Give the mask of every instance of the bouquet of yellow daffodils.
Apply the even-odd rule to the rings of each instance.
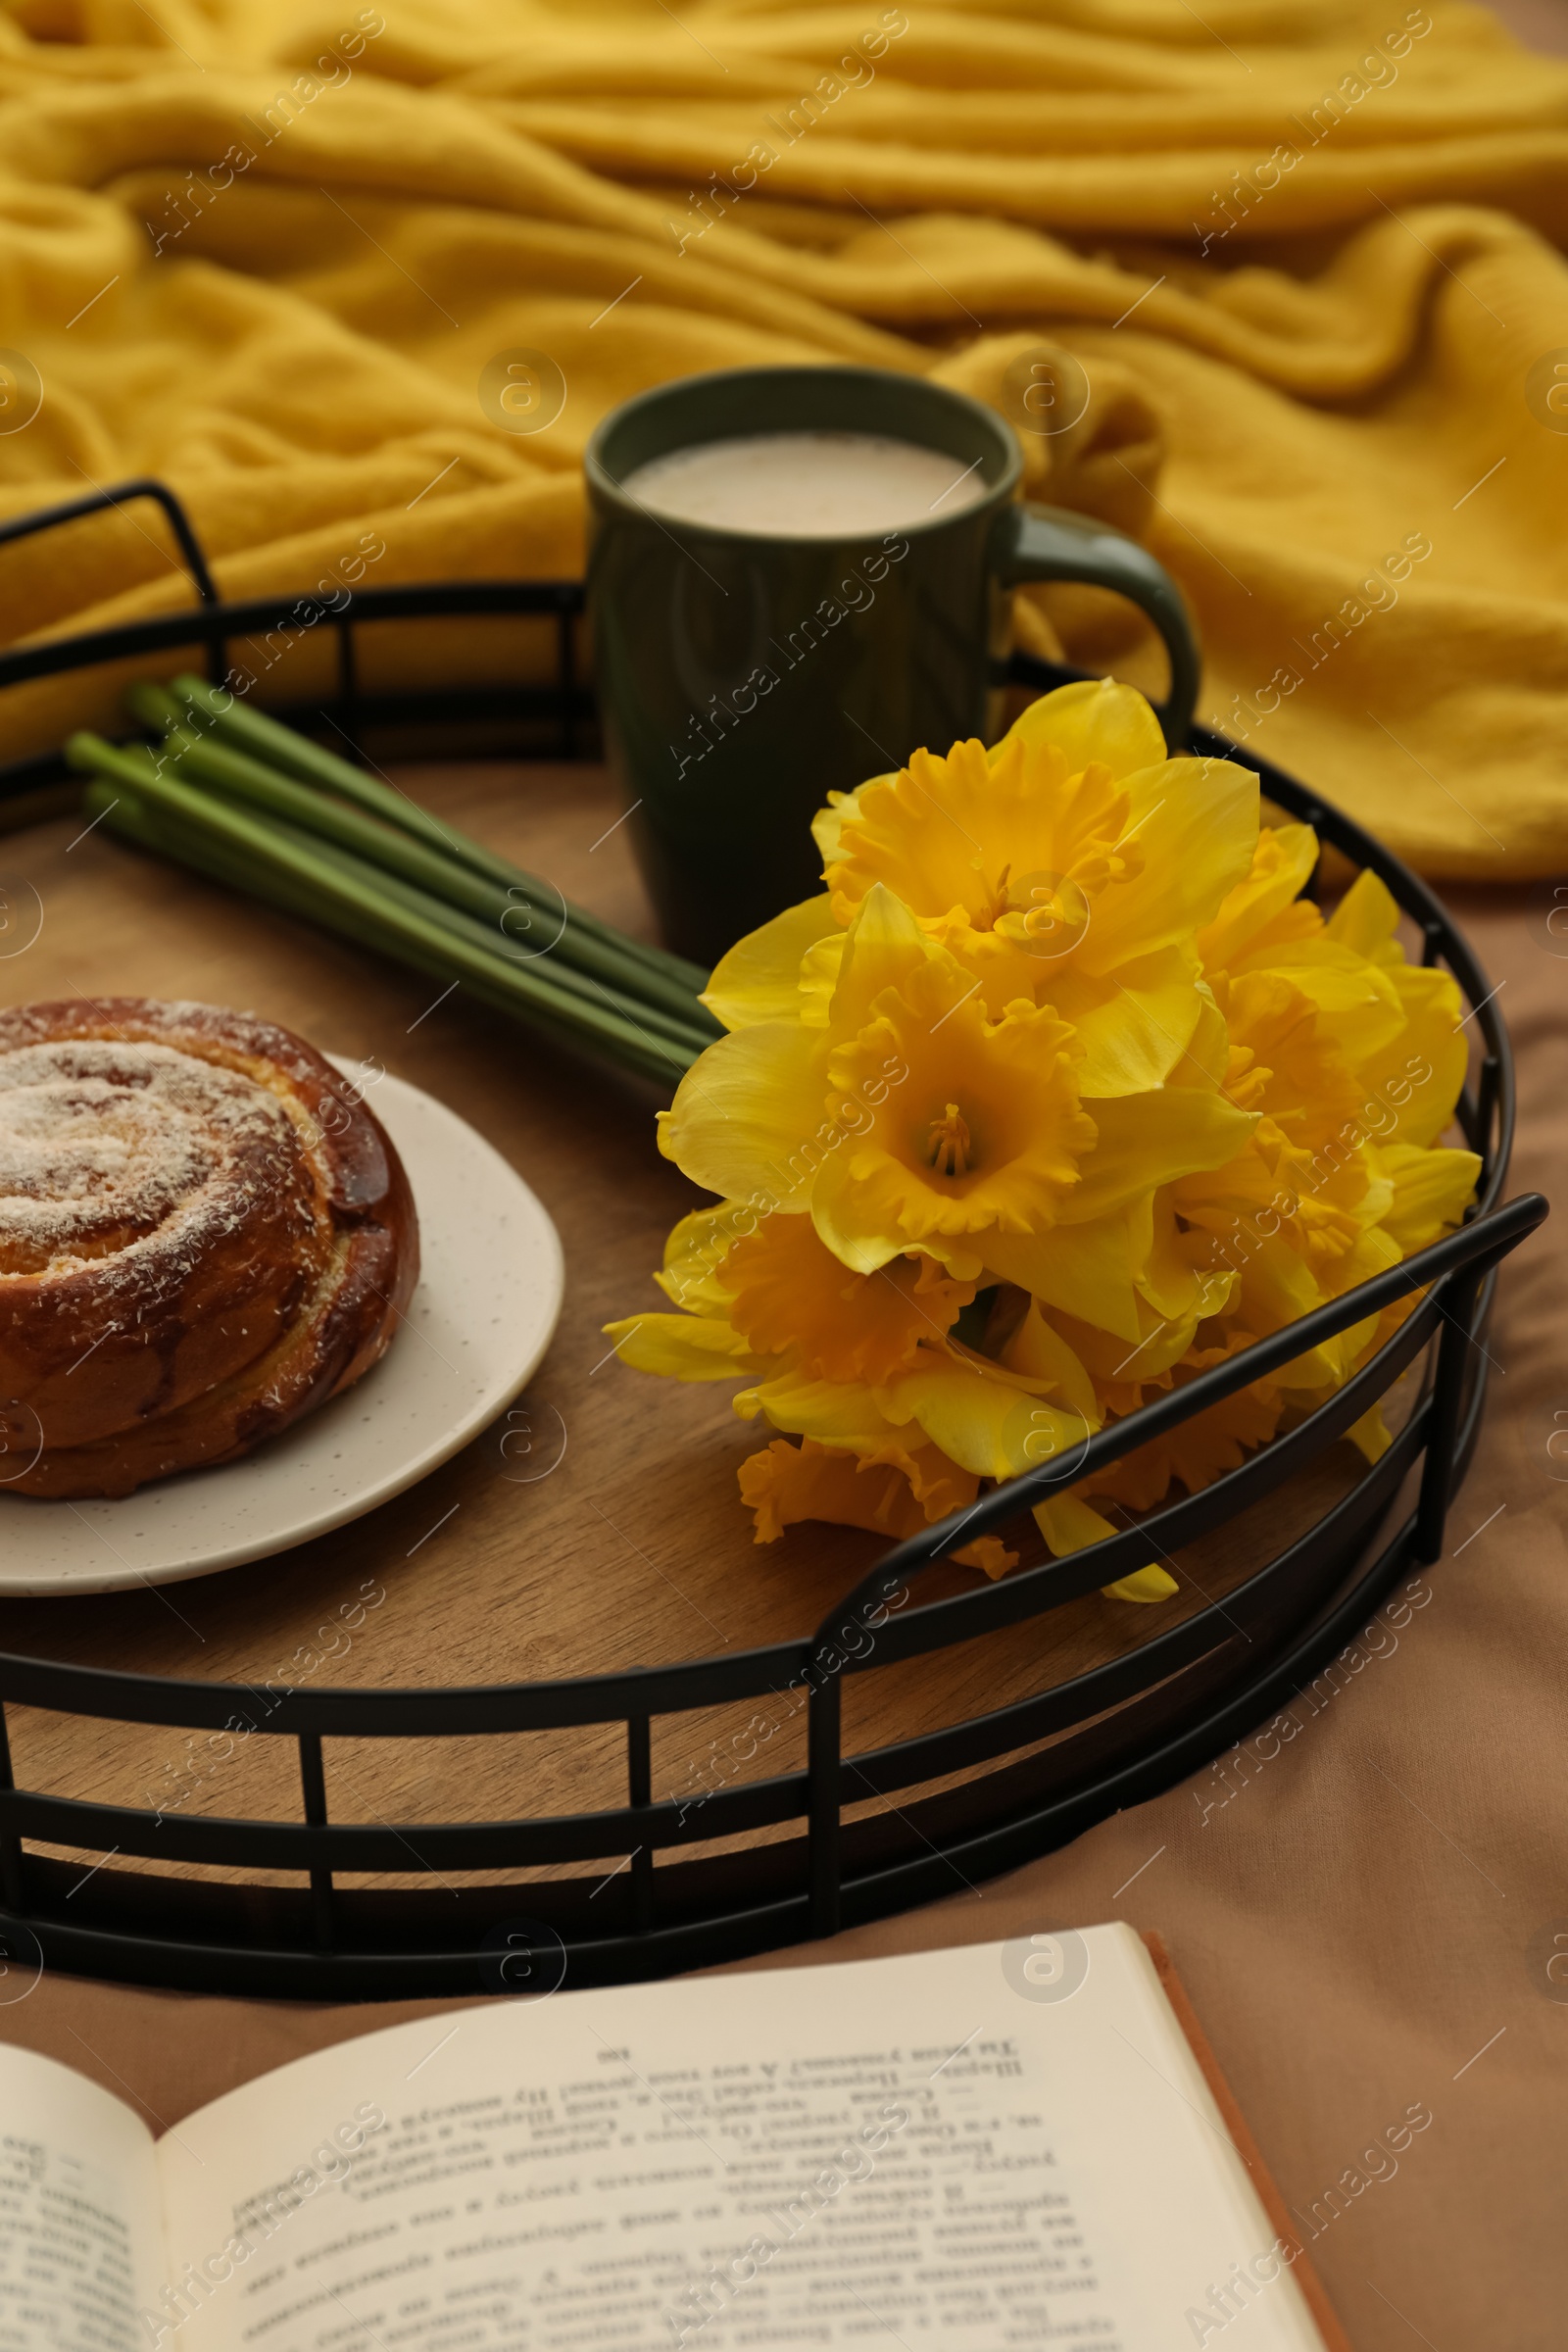
[[[689,1070],[661,1125],[662,1151],[719,1200],[676,1225],[658,1280],[676,1309],[609,1326],[626,1362],[684,1380],[745,1379],[734,1409],[781,1434],[743,1464],[739,1484],[763,1544],[803,1519],[836,1520],[898,1539],[974,1501],[982,1486],[1083,1451],[1093,1432],[1426,1246],[1460,1219],[1480,1166],[1473,1152],[1441,1147],[1466,1068],[1458,991],[1450,975],[1406,963],[1390,892],[1364,871],[1327,920],[1301,893],[1318,856],[1309,827],[1260,828],[1257,777],[1225,760],[1169,757],[1151,707],[1128,686],[1089,681],[1037,700],[993,749],[969,740],[832,799],[814,822],[826,889],[739,942],[714,971],[705,1000],[728,1031]],[[1048,1547],[1059,1556],[1111,1534],[1177,1484],[1194,1493],[1327,1398],[1387,1337],[1408,1303],[1363,1322],[1034,1511]],[[1177,1586],[1152,1565],[1106,1589],[1118,1598],[1158,1601]],[[1016,1562],[998,1539],[985,1536],[955,1555],[994,1576]],[[1350,1433],[1371,1459],[1390,1443],[1376,1408]]]

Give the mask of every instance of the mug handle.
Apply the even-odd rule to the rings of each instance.
[[[1169,698],[1157,710],[1171,755],[1188,748],[1200,684],[1200,656],[1181,593],[1168,573],[1141,544],[1090,516],[1073,511],[1017,503],[999,515],[992,562],[999,580],[1005,587],[1044,581],[1070,581],[1108,588],[1138,606],[1155,625],[1166,648],[1170,674]]]

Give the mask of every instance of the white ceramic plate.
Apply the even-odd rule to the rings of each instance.
[[[291,1547],[360,1516],[424,1478],[467,1444],[520,1392],[542,1357],[556,1328],[564,1287],[560,1240],[545,1207],[508,1162],[466,1122],[422,1091],[385,1074],[365,1093],[406,1163],[419,1217],[422,1272],[404,1326],[379,1365],[344,1394],[244,1459],[150,1484],[123,1500],[46,1501],[0,1493],[0,1595],[103,1592],[199,1577]],[[357,1064],[338,1061],[347,1076],[361,1077]]]

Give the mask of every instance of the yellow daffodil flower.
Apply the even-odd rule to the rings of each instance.
[[[997,747],[959,743],[944,758],[918,752],[906,769],[832,798],[812,828],[824,858],[825,895],[786,911],[734,948],[715,970],[705,1001],[732,1030],[783,1016],[822,1020],[845,932],[878,884],[890,891],[979,985],[983,1008],[996,1020],[1017,1000],[1049,1004],[1079,1032],[1081,1093],[1089,1100],[1157,1088],[1186,1051],[1199,1015],[1194,936],[1247,873],[1257,837],[1257,779],[1225,760],[1167,758],[1157,722],[1142,695],[1107,680],[1067,686],[1032,704]]]
[[[870,886],[847,936],[824,1024],[763,1020],[717,1041],[683,1079],[660,1131],[661,1149],[700,1185],[755,1203],[761,1214],[809,1212],[824,1243],[848,1265],[868,1272],[917,1243],[945,1259],[956,1279],[973,1280],[985,1268],[1031,1289],[1074,1296],[1097,1288],[1109,1255],[1129,1296],[1144,1268],[1130,1211],[1158,1184],[1225,1162],[1250,1134],[1256,1115],[1211,1092],[1173,1086],[1082,1105],[1075,1033],[1050,1006],[1019,999],[990,1020],[971,975],[882,883]],[[1081,1246],[1063,1227],[1086,1228]]]
[[[1035,702],[997,747],[964,742],[833,799],[815,822],[826,889],[739,943],[718,964],[706,999],[728,1030],[688,1072],[660,1127],[661,1149],[720,1200],[675,1227],[659,1280],[676,1310],[607,1327],[625,1362],[682,1379],[742,1381],[734,1409],[779,1433],[740,1472],[760,1544],[812,1517],[903,1539],[1042,1462],[1070,1463],[1093,1434],[1425,1246],[1460,1219],[1480,1164],[1472,1152],[1442,1147],[1466,1067],[1456,983],[1405,961],[1393,898],[1363,873],[1327,920],[1302,891],[1318,860],[1309,827],[1259,830],[1256,778],[1225,761],[1166,759],[1152,711],[1130,688],[1074,685]],[[1408,1303],[1361,1323],[1100,1474],[1054,1493],[1034,1515],[1058,1557],[1113,1535],[1178,1485],[1196,1494],[1340,1388],[1409,1312]],[[1178,1590],[1167,1568],[1152,1564],[1104,1589],[1117,1599],[1160,1600]],[[988,1536],[954,1556],[997,1576],[1016,1557]],[[1375,1408],[1349,1434],[1373,1460],[1390,1441]]]

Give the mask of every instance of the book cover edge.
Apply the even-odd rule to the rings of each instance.
[[[1183,2034],[1203,2076],[1267,2216],[1281,2240],[1299,2249],[1291,2267],[1327,2352],[1352,2352],[1351,2345],[1289,2214],[1287,2206],[1214,2053],[1162,1937],[1156,1931],[1145,1931],[1141,1936]]]

